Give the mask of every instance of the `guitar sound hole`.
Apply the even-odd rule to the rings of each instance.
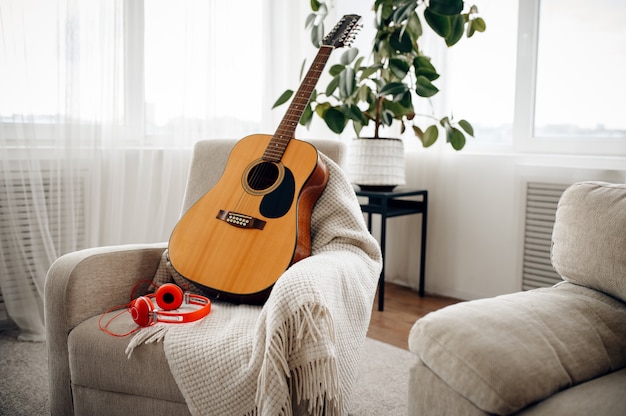
[[[250,169],[247,177],[247,181],[250,188],[256,191],[261,191],[269,188],[276,183],[279,176],[279,169],[274,163],[268,162],[261,162]]]

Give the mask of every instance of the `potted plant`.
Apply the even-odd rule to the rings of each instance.
[[[415,98],[429,99],[440,91],[434,83],[440,76],[430,59],[424,52],[419,42],[424,30],[423,20],[450,48],[465,36],[470,37],[476,32],[483,32],[486,27],[475,5],[464,13],[462,0],[374,0],[376,32],[371,49],[367,55],[360,55],[356,48],[349,49],[341,55],[339,63],[329,67],[330,80],[326,87],[316,89],[300,121],[302,125],[309,126],[314,116],[320,117],[333,132],[340,134],[351,123],[358,139],[362,139],[361,134],[364,127],[373,124],[373,137],[358,141],[360,145],[373,146],[379,150],[398,146],[403,155],[402,142],[396,138],[381,137],[381,129],[400,122],[401,133],[410,128],[426,148],[433,145],[440,135],[440,129],[444,134],[447,142],[456,150],[461,150],[466,144],[466,135],[474,136],[473,129],[470,123],[464,119],[456,120],[450,115],[440,116],[416,113]],[[323,1],[311,0],[312,12],[307,21],[313,43],[319,47],[327,7]],[[370,173],[372,157],[379,162],[377,154],[365,156],[362,150],[349,152],[354,156],[370,159],[363,171]],[[281,105],[290,99],[294,91],[286,90],[273,106]],[[398,182],[404,179],[382,179],[380,174],[367,174],[377,182]],[[358,184],[364,184],[358,173],[349,167],[353,181]],[[372,185],[393,186],[401,183],[372,183]],[[390,165],[399,165],[397,157]],[[404,175],[404,165],[399,167]]]

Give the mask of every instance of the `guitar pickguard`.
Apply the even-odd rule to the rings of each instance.
[[[284,169],[284,176],[277,188],[263,197],[259,210],[262,215],[267,218],[279,218],[287,214],[294,200],[296,184],[293,173],[286,166]]]

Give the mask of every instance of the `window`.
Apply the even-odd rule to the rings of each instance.
[[[145,91],[147,118],[150,132],[155,133],[166,130],[174,125],[184,116],[192,126],[202,124],[209,118],[222,127],[220,133],[237,138],[237,131],[258,131],[261,120],[264,75],[263,64],[262,2],[257,0],[221,2],[210,1],[178,2],[170,0],[151,0],[145,2]],[[187,78],[179,83],[182,73]]]
[[[487,22],[487,30],[471,39],[465,39],[447,51],[448,61],[444,78],[449,85],[446,100],[455,118],[465,118],[473,124],[477,139],[468,141],[469,148],[485,149],[494,144],[509,146],[523,152],[568,153],[590,155],[626,155],[626,119],[623,115],[626,104],[626,78],[622,74],[626,64],[626,27],[621,22],[626,21],[626,2],[614,0],[587,1],[583,0],[475,0],[480,12]]]
[[[54,64],[59,50],[58,35],[58,26],[65,26],[66,22],[54,2],[24,0],[20,7],[17,1],[0,3],[0,37],[2,41],[0,45],[0,66],[2,73],[0,80],[0,122],[24,122],[21,114],[32,114],[36,123],[52,122],[59,101],[63,99],[57,86],[59,78],[58,66]]]
[[[141,136],[144,144],[159,145],[184,130],[191,141],[213,137],[238,137],[259,130],[263,107],[272,105],[263,100],[265,73],[263,30],[263,2],[256,0],[241,0],[232,2],[157,0],[83,0],[79,2],[40,0],[0,0],[0,68],[4,69],[0,82],[0,133],[10,139],[26,131],[40,139],[54,135],[41,127],[48,125],[108,125],[130,140]],[[28,124],[36,129],[21,129]]]
[[[613,0],[540,0],[538,40],[534,133],[536,137],[587,137],[626,138],[626,78],[623,74],[626,67],[626,28],[623,23],[626,19],[626,2]]]

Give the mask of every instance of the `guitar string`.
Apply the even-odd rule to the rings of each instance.
[[[266,186],[263,179],[274,173],[275,168],[272,162],[279,163],[289,143],[293,137],[299,121],[310,99],[312,92],[315,87],[328,60],[331,53],[334,49],[332,46],[323,45],[315,58],[295,96],[285,114],[275,133],[270,140],[263,154],[259,169],[253,169],[252,172],[248,172],[249,177],[242,178],[251,188],[256,190],[251,184]],[[243,192],[240,197],[235,209],[240,210],[249,208],[244,202],[247,192]],[[274,185],[272,184],[262,189],[266,189]],[[267,157],[270,152],[272,157]]]

